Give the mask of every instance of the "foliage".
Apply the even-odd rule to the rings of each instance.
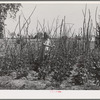
[[[9,46],[6,46],[5,50],[5,54],[4,57],[1,57],[0,65],[1,75],[5,75],[5,74],[9,75],[12,71],[16,72],[18,77],[17,78],[25,77],[28,75],[29,71],[34,71],[38,73],[37,78],[38,76],[38,79],[46,80],[47,76],[50,77],[51,77],[52,84],[55,86],[61,86],[59,85],[63,83],[61,82],[67,81],[65,85],[65,86],[69,84],[74,85],[84,86],[84,89],[93,89],[92,86],[100,86],[100,48],[96,48],[92,49],[90,48],[89,33],[88,28],[89,30],[91,25],[90,21],[88,21],[88,25],[86,25],[85,20],[84,22],[83,28],[84,36],[80,36],[78,35],[74,37],[60,36],[59,38],[51,39],[54,46],[50,48],[50,51],[47,51],[47,55],[46,56],[44,52],[43,40],[41,39],[37,39],[39,33],[33,38],[37,38],[35,39],[30,39],[33,37],[31,37],[27,39],[26,37],[22,36],[17,37],[16,39],[12,39],[14,43],[13,44],[15,45],[9,44],[9,42],[5,43]],[[64,25],[63,21],[62,21],[60,29],[60,34],[67,33],[65,34],[69,34],[66,31],[62,33],[62,27],[64,28],[65,23]],[[41,58],[41,52],[42,54],[42,61]],[[85,24],[87,27],[84,27]],[[40,35],[43,34],[42,32]],[[68,32],[71,33],[71,31]],[[87,28],[87,31],[84,30],[86,30]],[[88,41],[88,46],[87,44]]]
[[[8,13],[9,13],[11,18],[15,18],[16,16],[17,11],[18,12],[21,5],[22,4],[16,3],[7,3],[9,4],[5,3],[7,4],[3,3],[1,4],[0,5],[0,38],[3,38],[3,32],[2,34],[3,30],[3,29],[5,25],[4,21],[6,20]]]

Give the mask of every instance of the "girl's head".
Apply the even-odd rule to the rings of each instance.
[[[44,38],[46,41],[49,37],[49,36],[45,31],[44,33]]]

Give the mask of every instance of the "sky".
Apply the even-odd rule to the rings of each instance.
[[[16,18],[14,19],[9,18],[9,14],[5,22],[5,24],[7,24],[6,28],[6,32],[8,30],[11,32],[13,32],[18,21],[19,15],[21,15],[21,27],[25,21],[21,13],[23,12],[24,15],[26,19],[29,17],[33,10],[35,6],[36,6],[36,7],[35,11],[31,17],[31,22],[29,28],[29,33],[35,34],[34,33],[36,32],[37,20],[39,20],[41,24],[42,25],[43,25],[43,21],[45,18],[45,26],[46,24],[46,27],[48,22],[50,26],[51,26],[54,19],[55,19],[55,20],[56,22],[56,20],[58,16],[59,22],[60,25],[62,18],[64,18],[65,15],[66,17],[66,23],[72,23],[74,24],[73,29],[73,30],[75,29],[76,34],[81,26],[82,28],[83,20],[84,16],[83,18],[82,8],[84,11],[86,4],[87,4],[87,9],[90,9],[91,13],[91,16],[93,20],[94,26],[95,28],[95,11],[97,6],[98,8],[98,15],[99,13],[100,3],[96,4],[98,3],[93,4],[92,2],[92,4],[88,3],[62,3],[61,4],[57,3],[52,4],[46,3],[46,4],[41,3],[35,4],[37,3],[22,3],[23,8],[22,6],[17,14]],[[88,10],[87,12],[87,19],[88,17]],[[55,27],[55,22],[54,23],[54,29]],[[18,32],[18,27],[17,30],[16,32]]]

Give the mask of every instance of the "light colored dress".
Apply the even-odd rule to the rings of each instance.
[[[45,47],[45,51],[50,51],[51,44],[51,40],[49,39],[47,39],[44,43]]]

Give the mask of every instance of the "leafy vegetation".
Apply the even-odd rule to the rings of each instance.
[[[5,24],[6,23],[4,23],[6,19],[8,14],[9,14],[11,18],[15,18],[16,16],[17,11],[18,12],[21,5],[22,4],[14,3],[7,3],[9,4],[5,3],[7,4],[3,3],[1,4],[0,5],[0,38],[3,38],[3,34],[4,36],[3,32]]]
[[[72,26],[67,31],[65,27],[66,24],[65,20],[65,16],[62,20],[59,29],[58,28],[58,23],[56,26],[55,31],[54,29],[54,34],[60,34],[60,38],[51,38],[51,42],[54,46],[50,48],[50,50],[46,56],[45,55],[45,51],[43,45],[43,39],[37,38],[32,40],[33,36],[30,37],[28,34],[28,30],[29,24],[27,20],[24,24],[27,24],[26,30],[27,28],[27,33],[26,37],[21,35],[21,30],[19,30],[19,37],[14,38],[6,40],[4,40],[5,42],[5,50],[4,54],[0,59],[0,71],[1,76],[7,75],[10,76],[14,71],[16,74],[14,79],[20,79],[23,77],[27,78],[30,77],[32,81],[33,80],[44,80],[44,81],[48,79],[48,76],[52,87],[56,87],[56,89],[76,89],[76,88],[72,86],[78,86],[82,87],[79,89],[99,89],[100,83],[100,52],[99,47],[94,47],[92,50],[90,46],[91,44],[91,40],[90,40],[93,28],[93,25],[90,13],[90,9],[89,12],[89,18],[87,22],[86,21],[86,12],[83,12],[84,17],[83,26],[80,33],[76,36],[68,37],[67,34],[71,33]],[[10,8],[11,11],[14,10],[14,13],[16,13],[16,9],[18,11],[20,5],[18,4],[14,5],[7,5],[9,6],[7,12]],[[53,26],[51,26],[51,29],[48,29],[47,33],[50,35]],[[42,27],[40,34],[44,34],[45,30]],[[32,72],[30,75],[30,71],[34,71],[34,76]],[[99,26],[97,28],[98,32],[100,31]],[[10,44],[9,41],[13,42],[13,44]],[[59,20],[56,20],[56,24],[57,22]],[[37,76],[34,79],[33,77]],[[19,25],[20,27],[20,23],[18,23]],[[33,75],[32,78],[31,75],[32,74]],[[38,27],[37,30],[38,32]]]

